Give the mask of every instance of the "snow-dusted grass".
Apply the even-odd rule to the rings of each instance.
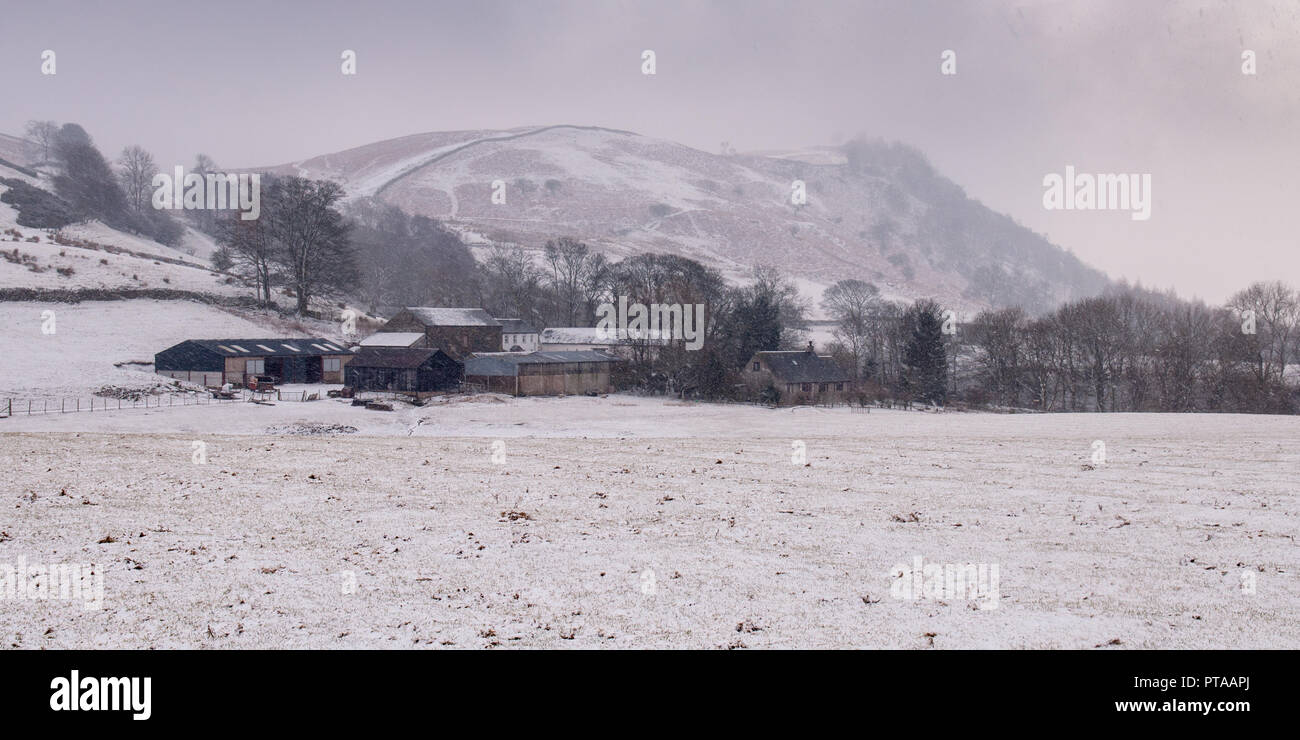
[[[522,399],[482,396],[390,412],[368,411],[335,401],[0,419],[0,562],[98,562],[106,567],[105,608],[97,613],[66,602],[10,602],[0,612],[0,640],[18,647],[785,647],[1292,648],[1299,647],[1295,476],[1300,467],[1300,419],[1199,415],[998,415],[701,405],[615,395],[607,398]],[[929,563],[996,563],[1001,571],[998,609],[976,609],[961,599],[908,601],[891,598],[891,569],[920,555]],[[357,428],[331,437],[266,432],[332,427]],[[1107,445],[1107,464],[1090,465],[1094,439]],[[807,466],[790,462],[795,439],[806,444]],[[194,440],[207,444],[207,465],[192,463]],[[1242,592],[1243,573],[1253,574],[1255,594]]]
[[[56,244],[48,242],[0,241],[0,249],[11,253],[16,248],[20,255],[30,255],[42,271],[37,272],[7,260],[0,260],[0,286],[13,287],[72,290],[87,288],[124,289],[169,289],[224,296],[249,295],[250,290],[239,283],[227,283],[227,276],[201,267],[195,259],[193,267],[129,255]],[[184,256],[149,241],[153,245],[154,253],[172,259],[180,259]],[[19,227],[20,232],[43,236],[43,232]],[[71,270],[69,275],[58,274],[58,269]]]

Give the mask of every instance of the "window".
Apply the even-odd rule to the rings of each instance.
[[[761,370],[761,363],[757,361],[753,363],[752,370],[756,372]]]
[[[836,384],[836,391],[843,391],[844,389],[844,384],[845,383],[841,382]]]
[[[828,390],[828,383],[820,383],[818,386],[818,391],[823,393]]]
[[[322,367],[324,372],[336,372],[340,370],[340,358],[324,358],[322,362]]]
[[[811,391],[812,383],[804,383],[800,385],[803,392],[807,392]]]
[[[246,361],[246,374],[251,375],[265,374],[265,361],[262,359],[250,359]]]

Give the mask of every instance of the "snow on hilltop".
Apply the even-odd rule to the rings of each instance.
[[[886,293],[901,296],[933,295],[964,309],[1013,304],[1037,310],[1102,288],[1105,277],[1036,234],[966,198],[961,189],[935,172],[919,153],[898,145],[867,143],[753,154],[715,155],[672,142],[599,127],[560,125],[495,131],[438,132],[402,137],[276,167],[270,171],[337,180],[354,196],[376,196],[411,212],[442,219],[471,237],[538,247],[548,239],[563,236],[581,239],[615,258],[645,251],[672,252],[707,262],[740,279],[756,264],[773,265],[800,279],[815,298],[820,287],[850,276],[874,282]],[[792,204],[792,183],[806,182],[806,204]],[[493,203],[494,181],[504,184],[505,203]]]

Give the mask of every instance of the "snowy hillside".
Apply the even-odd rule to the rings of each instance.
[[[963,309],[1014,303],[1035,309],[1099,290],[1106,278],[1032,232],[966,198],[961,189],[933,171],[919,154],[903,147],[876,143],[742,155],[715,155],[671,142],[610,129],[562,125],[500,131],[443,132],[404,137],[276,167],[272,171],[338,180],[355,196],[374,195],[412,212],[437,217],[470,234],[534,248],[559,235],[582,239],[614,257],[647,251],[671,252],[706,261],[738,279],[758,264],[773,265],[806,282],[810,291],[850,276],[875,282],[884,292],[907,296],[935,295]],[[797,180],[806,184],[806,204],[792,204],[792,185]],[[493,203],[494,181],[504,184],[505,203]]]

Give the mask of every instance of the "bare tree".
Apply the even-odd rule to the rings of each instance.
[[[550,268],[550,282],[555,304],[555,320],[565,326],[575,326],[579,320],[579,313],[583,306],[583,289],[592,265],[591,252],[586,244],[567,237],[547,242],[544,249],[545,259]]]
[[[484,307],[495,315],[517,317],[527,321],[537,321],[540,317],[543,273],[534,263],[530,255],[518,246],[494,245],[490,254],[483,264],[485,294],[483,298]]]
[[[151,204],[152,181],[154,176],[158,171],[155,161],[151,154],[138,145],[131,145],[124,149],[118,160],[118,178],[126,195],[128,207],[139,213],[145,213]]]
[[[235,211],[219,216],[217,223],[217,242],[222,245],[224,257],[229,258],[232,269],[238,274],[253,281],[258,298],[266,305],[271,304],[271,286],[276,277],[275,267],[276,245],[266,219],[242,220]]]
[[[1243,330],[1253,345],[1254,369],[1257,381],[1262,385],[1283,382],[1300,321],[1300,299],[1294,289],[1279,281],[1255,283],[1231,297],[1227,305],[1243,315]],[[1253,319],[1254,335],[1248,332],[1249,319]]]
[[[1008,308],[994,311],[985,311],[978,314],[972,324],[972,343],[978,353],[978,358],[983,370],[984,382],[1001,403],[1014,407],[1020,404],[1022,380],[1021,373],[1024,362],[1024,336],[1027,320],[1023,310],[1019,308]]]
[[[292,176],[273,179],[268,187],[263,188],[261,218],[267,220],[266,227],[275,244],[274,260],[283,268],[283,274],[295,292],[298,315],[307,315],[312,297],[328,290],[352,288],[357,282],[357,268],[349,237],[350,225],[335,207],[344,194],[338,183],[326,180],[313,180]]]
[[[41,121],[33,120],[27,122],[25,129],[26,136],[31,141],[41,147],[43,163],[49,161],[52,147],[60,127],[55,121]]]
[[[863,365],[872,354],[873,317],[878,314],[881,301],[879,290],[873,285],[853,278],[837,282],[823,292],[822,307],[837,323],[833,332],[836,340],[846,349],[853,359],[853,376],[855,380],[860,379]]]

